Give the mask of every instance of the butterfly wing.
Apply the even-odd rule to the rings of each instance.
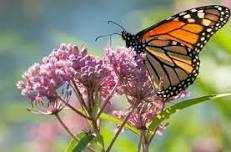
[[[137,35],[142,39],[142,43],[146,46],[144,51],[146,55],[145,63],[151,79],[154,84],[159,88],[157,95],[164,97],[169,97],[177,95],[180,91],[185,89],[194,82],[195,79],[198,74],[199,64],[199,60],[198,56],[200,51],[214,33],[224,25],[228,20],[230,16],[230,11],[228,8],[221,6],[213,5],[211,6],[199,7],[184,11],[169,18],[138,33]]]

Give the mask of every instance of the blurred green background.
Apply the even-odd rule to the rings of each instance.
[[[58,152],[64,150],[70,139],[63,131],[57,133],[57,125],[54,125],[54,118],[50,117],[35,115],[25,110],[30,105],[28,101],[20,95],[20,93],[16,88],[16,82],[21,79],[21,75],[33,62],[39,62],[42,57],[48,54],[61,43],[75,43],[81,46],[86,46],[91,54],[102,56],[103,52],[103,48],[109,46],[109,39],[105,38],[95,42],[95,38],[100,35],[119,31],[118,27],[107,24],[107,20],[113,20],[121,24],[130,32],[135,33],[177,12],[196,6],[215,4],[221,4],[231,8],[231,0],[145,0],[132,0],[128,1],[122,0],[26,0],[0,0],[0,108],[0,152]],[[171,118],[169,127],[165,131],[162,136],[157,136],[151,147],[151,152],[216,152],[231,152],[231,108],[230,97],[219,101],[205,103],[192,107],[177,114]],[[220,93],[231,92],[231,24],[230,22],[214,36],[203,50],[200,56],[201,60],[200,74],[194,85],[189,88],[192,97],[214,93]],[[116,152],[120,151],[125,152],[134,151],[138,139],[129,132],[124,132],[121,137],[121,141],[116,143],[113,150]],[[104,129],[105,139],[108,143],[114,131],[109,129],[111,124],[107,124]],[[114,36],[112,43],[113,47],[125,45],[120,37]],[[207,148],[207,151],[202,151],[202,148]],[[47,136],[40,136],[45,133]]]

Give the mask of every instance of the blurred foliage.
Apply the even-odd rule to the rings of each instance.
[[[33,146],[33,137],[29,137],[29,130],[34,124],[54,120],[52,118],[35,115],[26,111],[25,107],[30,106],[29,102],[25,99],[21,97],[15,86],[21,75],[28,67],[35,62],[39,62],[41,58],[49,53],[53,48],[58,47],[59,43],[75,43],[80,46],[87,47],[93,55],[101,56],[103,53],[103,48],[109,46],[109,40],[106,38],[99,41],[95,42],[95,38],[100,35],[119,31],[118,28],[107,24],[107,20],[114,20],[120,23],[129,31],[134,33],[159,21],[181,10],[195,6],[222,3],[222,0],[191,0],[187,1],[179,0],[161,0],[145,1],[139,0],[129,1],[119,0],[115,1],[109,0],[101,0],[97,1],[91,0],[82,1],[69,0],[65,1],[59,0],[0,0],[0,61],[1,65],[0,74],[0,102],[1,106],[0,115],[0,151],[9,152],[14,152],[37,151]],[[174,152],[190,152],[193,146],[197,141],[209,139],[214,139],[217,144],[223,148],[223,152],[230,152],[231,146],[231,113],[230,98],[207,103],[190,108],[177,114],[170,120],[170,124],[162,136],[156,137],[152,145],[151,151]],[[231,47],[230,43],[231,37],[231,23],[229,23],[214,36],[203,50],[200,56],[201,62],[200,74],[194,85],[190,87],[191,97],[213,93],[219,93],[230,92],[231,84]],[[114,151],[134,151],[138,140],[134,135],[126,131],[120,136],[120,140],[114,146]],[[53,151],[63,151],[69,140],[68,136],[63,133],[54,140],[54,147]],[[115,127],[112,123],[107,123],[102,130],[105,137],[106,144],[108,144],[114,133],[111,129]],[[124,46],[124,42],[118,37],[113,37],[112,46]]]

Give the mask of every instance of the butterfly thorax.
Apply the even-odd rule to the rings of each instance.
[[[128,47],[132,47],[137,53],[142,53],[145,47],[145,45],[142,41],[139,35],[135,35],[127,32],[125,31],[120,32],[122,33],[122,37],[124,41],[125,39],[126,47],[130,48]]]

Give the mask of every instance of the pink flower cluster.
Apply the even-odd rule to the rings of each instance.
[[[42,63],[36,63],[29,68],[22,76],[23,80],[18,82],[17,85],[18,89],[20,89],[22,95],[30,99],[34,103],[40,102],[46,98],[50,100],[57,95],[57,90],[65,83],[74,80],[79,82],[86,87],[90,88],[95,87],[99,87],[103,79],[110,75],[110,70],[104,65],[103,61],[92,56],[88,56],[86,49],[80,50],[77,46],[69,44],[70,45],[61,44],[59,48],[52,51],[51,54],[43,58]]]
[[[99,91],[102,97],[104,97],[108,95],[108,93],[112,88],[115,84],[114,78],[111,74],[111,70],[104,62],[104,61],[98,58],[88,55],[85,56],[79,60],[83,62],[79,69],[75,69],[76,71],[76,73],[74,79],[77,84],[85,87],[81,87],[81,92],[86,92],[86,90],[90,91],[91,92],[95,92]],[[78,60],[74,60],[74,63],[78,64]]]
[[[164,104],[162,103],[166,102],[161,98],[157,97],[150,102],[140,102],[136,107],[134,111],[131,115],[128,120],[128,123],[132,124],[134,126],[139,129],[146,129],[146,128],[157,115],[158,114],[162,111]],[[119,118],[123,120],[128,114],[133,106],[133,102],[125,111],[114,111],[113,114]]]
[[[113,50],[109,48],[110,49],[106,49],[105,61],[110,65],[113,70],[115,76],[116,76],[120,83],[117,89],[117,93],[122,94],[123,94],[136,98],[140,100],[145,100],[152,96],[156,95],[155,94],[154,90],[148,78],[148,75],[144,64],[144,60],[143,56],[138,54],[130,48],[119,48],[115,50]]]
[[[135,107],[134,111],[129,118],[128,122],[133,125],[140,129],[146,127],[156,116],[156,115],[160,113],[165,103],[165,99],[157,97],[155,97],[155,88],[151,84],[150,80],[148,78],[148,74],[146,68],[144,64],[144,55],[137,54],[130,48],[120,48],[113,50],[109,48],[106,51],[105,60],[112,68],[114,74],[120,82],[117,88],[117,93],[127,95],[129,104],[128,108],[123,111],[114,111],[113,114],[119,118],[124,120],[133,108]]]
[[[97,58],[88,54],[86,49],[80,50],[77,46],[70,44],[69,45],[61,44],[59,48],[54,50],[51,54],[46,57],[44,57],[41,63],[37,63],[30,67],[23,75],[23,80],[18,82],[17,87],[21,90],[21,94],[32,100],[32,103],[42,102],[44,99],[48,99],[48,103],[56,100],[59,95],[58,89],[60,89],[66,82],[69,86],[74,84],[71,89],[78,89],[82,97],[87,97],[82,100],[80,104],[83,104],[92,100],[99,94],[101,99],[109,96],[111,98],[112,95],[116,93],[121,95],[125,95],[128,99],[129,105],[123,112],[121,110],[113,113],[121,119],[125,118],[130,110],[135,107],[135,109],[128,121],[130,123],[139,128],[144,127],[151,122],[162,109],[166,99],[155,97],[155,90],[148,78],[148,74],[144,62],[144,57],[142,54],[138,54],[130,48],[121,48],[113,49],[109,48],[105,50],[106,52],[103,59]],[[113,87],[116,91],[109,95]],[[62,102],[60,110],[62,111],[64,103]],[[54,105],[59,105],[56,101]]]
[[[81,65],[81,61],[80,59],[86,55],[86,52],[82,51],[81,51],[75,46],[71,45],[67,45],[61,44],[60,48],[53,50],[49,56],[43,58],[42,63],[36,63],[29,68],[23,75],[23,80],[18,82],[17,86],[20,90],[21,88],[21,93],[24,97],[25,96],[35,103],[44,100],[45,96],[48,99],[52,98],[56,96],[56,90],[60,87],[66,82],[70,81],[73,76],[74,76],[75,72],[74,68],[77,68],[76,64],[77,64],[79,68],[79,65]],[[77,63],[73,64],[72,59],[73,61],[73,57],[77,61],[79,62]]]

